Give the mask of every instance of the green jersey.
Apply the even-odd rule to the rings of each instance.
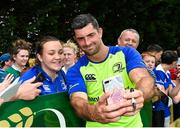
[[[91,61],[85,56],[84,56],[68,71],[67,76],[67,83],[69,87],[69,94],[71,94],[75,92],[86,92],[88,96],[88,100],[90,104],[96,104],[101,96],[104,94],[103,84],[103,80],[107,79],[114,76],[121,76],[123,80],[123,84],[125,89],[128,88],[135,88],[135,84],[131,81],[128,75],[129,72],[135,68],[144,68],[145,66],[143,62],[139,53],[133,49],[128,47],[121,48],[119,47],[109,47],[109,52],[105,60],[101,62],[96,63]],[[96,122],[87,121],[86,126],[89,127],[107,127],[117,126],[124,127],[142,127],[142,123],[141,120],[140,115],[138,112],[136,115],[132,116],[121,116],[119,120],[119,121],[111,123],[104,124]]]

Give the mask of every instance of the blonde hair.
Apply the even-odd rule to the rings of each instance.
[[[150,52],[143,52],[141,55],[143,59],[145,56],[150,56],[155,58],[155,60],[156,60],[155,56]]]
[[[73,49],[74,52],[77,56],[78,51],[79,53],[79,48],[78,47],[72,39],[69,39],[65,44],[64,42],[63,47],[67,47]]]
[[[36,59],[34,58],[30,58],[28,62],[29,63],[29,67],[31,67],[35,66],[36,62]]]

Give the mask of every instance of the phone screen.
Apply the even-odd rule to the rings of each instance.
[[[107,102],[108,104],[112,104],[118,102],[123,99],[123,96],[125,92],[123,81],[121,76],[116,76],[109,78],[103,81],[103,84],[104,92],[110,92],[111,94],[112,95],[108,98]]]

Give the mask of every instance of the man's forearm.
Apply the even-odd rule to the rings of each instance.
[[[141,90],[143,93],[144,99],[147,100],[151,98],[154,94],[155,93],[154,86],[154,79],[150,77],[146,77],[142,78],[142,79],[138,81],[137,85],[137,89]],[[147,86],[144,86],[145,85]]]
[[[129,72],[129,75],[132,81],[136,84],[136,88],[142,91],[143,93],[144,99],[146,100],[151,98],[154,94],[154,80],[151,75],[150,75],[146,69],[142,68],[136,68]]]
[[[94,105],[90,105],[85,99],[81,98],[77,97],[79,98],[75,98],[71,99],[71,103],[74,108],[79,116],[83,119],[87,120],[91,120],[92,121],[93,120],[94,112],[93,113],[94,109],[95,106]]]

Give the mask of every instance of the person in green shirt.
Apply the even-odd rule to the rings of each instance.
[[[16,40],[13,44],[14,45],[12,51],[11,49],[12,55],[13,61],[14,61],[13,65],[5,70],[8,73],[13,74],[15,78],[19,77],[21,74],[21,72],[27,67],[25,67],[28,61],[30,52],[29,49],[30,51],[30,46],[31,46],[30,42],[26,42],[26,41],[22,39],[20,39]]]
[[[96,19],[90,14],[81,14],[74,18],[71,26],[73,30],[75,38],[80,48],[84,51],[85,55],[80,58],[76,64],[71,67],[68,71],[66,76],[68,89],[69,89],[70,100],[72,105],[75,109],[78,115],[82,118],[86,120],[86,127],[138,127],[142,127],[142,124],[139,112],[143,105],[144,100],[150,98],[154,93],[154,79],[150,75],[146,69],[140,54],[134,49],[130,47],[117,47],[115,46],[109,47],[103,44],[102,37],[103,31],[100,27]],[[115,85],[123,87],[121,89],[126,89],[122,97],[123,100],[116,101],[116,98],[119,99],[121,94],[117,92],[117,96],[113,97],[114,92],[105,92],[104,90],[103,81],[108,79],[112,77],[122,82]],[[111,103],[107,102],[109,98],[118,102]],[[134,88],[133,92],[130,91],[130,88]]]

